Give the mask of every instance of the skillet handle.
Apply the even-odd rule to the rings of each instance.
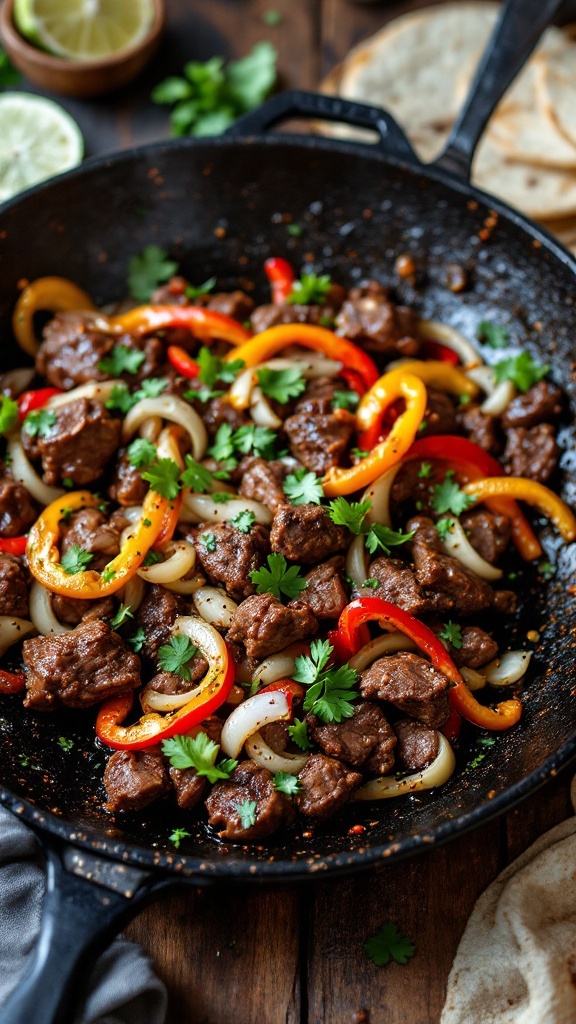
[[[504,93],[521,69],[537,44],[542,33],[562,5],[563,0],[505,0],[491,38],[481,59],[464,106],[453,128],[445,149],[432,165],[448,171],[465,180],[469,180],[474,153],[480,138],[491,115]]]

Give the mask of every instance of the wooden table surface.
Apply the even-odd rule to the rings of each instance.
[[[261,889],[181,893],[141,913],[126,933],[148,951],[169,991],[168,1024],[438,1024],[448,974],[457,945],[476,898],[501,869],[540,834],[570,814],[569,787],[571,772],[566,771],[511,813],[446,846],[408,862],[346,880]],[[168,0],[168,30],[156,61],[139,81],[119,95],[93,102],[59,99],[77,119],[85,135],[88,156],[167,137],[168,111],[149,102],[150,88],[168,74],[177,74],[188,59],[204,60],[217,53],[240,58],[260,39],[269,38],[279,50],[279,65],[283,86],[314,88],[351,46],[401,12],[421,6],[423,1],[354,4],[348,0]],[[414,940],[418,951],[407,966],[374,967],[363,951],[364,939],[389,919]],[[267,27],[262,14],[272,8],[283,17],[278,27]]]

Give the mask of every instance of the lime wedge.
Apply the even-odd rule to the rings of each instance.
[[[14,0],[14,21],[19,32],[33,43],[54,55],[67,58],[87,61],[100,59],[117,54],[137,44],[146,34],[153,23],[154,13],[153,0]]]
[[[46,179],[78,165],[83,157],[83,141],[81,133],[76,123],[65,110],[51,100],[23,93],[5,92],[0,94],[0,138],[2,142],[0,149],[0,202]]]

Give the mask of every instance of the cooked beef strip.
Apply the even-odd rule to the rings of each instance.
[[[288,723],[279,721],[270,723],[262,727],[260,730],[263,740],[276,752],[280,753],[286,750],[289,740]]]
[[[193,404],[204,424],[211,440],[215,438],[218,428],[225,423],[229,424],[234,431],[251,422],[249,416],[242,410],[238,410],[222,397],[214,397],[205,403],[195,400]]]
[[[23,563],[20,558],[6,553],[0,553],[0,615],[7,616],[13,616],[25,619],[29,619],[29,602],[27,574]]]
[[[439,535],[432,521],[421,515],[410,520],[405,528],[408,532],[415,531],[412,546],[416,578],[419,584],[426,589],[441,593],[447,598],[452,609],[459,615],[467,616],[486,609],[492,602],[492,589],[486,581],[477,576],[457,559],[444,552]]]
[[[108,497],[122,506],[129,506],[140,505],[143,501],[149,488],[148,483],[140,476],[143,470],[136,467],[131,464],[124,449],[120,449],[117,454],[112,481],[108,489]]]
[[[281,461],[268,461],[257,457],[250,456],[243,458],[238,468],[242,475],[239,492],[242,496],[262,502],[273,512],[279,505],[287,502],[282,485],[284,479],[288,471],[286,466]]]
[[[102,403],[95,400],[82,398],[70,402],[56,409],[56,422],[44,436],[38,435],[33,437],[23,428],[21,437],[24,448],[30,459],[41,458],[44,481],[52,486],[69,477],[75,485],[82,486],[98,479],[119,446],[121,433],[121,422],[109,414]]]
[[[473,403],[459,407],[456,414],[458,425],[471,441],[489,453],[497,454],[500,449],[500,443],[497,431],[496,418],[481,411],[479,404]]]
[[[0,459],[0,536],[9,538],[20,536],[28,531],[39,515],[39,507],[28,492],[23,484],[16,482]]]
[[[505,448],[502,458],[508,473],[513,476],[523,476],[541,483],[546,483],[557,466],[559,453],[555,435],[555,428],[551,424],[543,423],[529,428],[520,427],[509,429]]]
[[[434,482],[433,474],[429,477],[423,477],[419,476],[423,464],[426,460],[415,460],[407,463],[400,468],[394,479],[391,490],[391,502],[396,508],[409,501],[414,508],[418,502],[419,511],[426,515],[430,515],[432,511],[432,486]]]
[[[560,389],[545,381],[541,381],[532,387],[524,395],[519,395],[511,401],[501,418],[502,426],[506,429],[519,427],[528,428],[533,427],[541,423],[548,423],[554,421],[561,415],[563,404],[562,393]]]
[[[60,621],[69,625],[76,626],[82,621],[91,621],[97,619],[110,620],[115,615],[115,606],[113,598],[109,597],[94,601],[71,598],[56,594],[51,594],[51,602],[54,613]]]
[[[381,556],[371,563],[369,569],[369,578],[376,578],[379,582],[379,587],[373,590],[373,595],[392,602],[402,609],[417,617],[430,613],[438,613],[450,610],[452,606],[451,600],[443,593],[421,587],[412,569],[400,560]]]
[[[508,615],[515,614],[518,604],[518,599],[516,594],[513,591],[503,590],[501,591],[495,591],[493,595],[493,609],[497,612]]]
[[[240,685],[249,683],[253,680],[255,672],[259,663],[258,659],[249,658],[243,645],[236,643],[227,635],[226,640],[228,649],[236,665],[236,680]]]
[[[62,557],[74,544],[95,556],[86,568],[100,572],[108,562],[118,555],[120,548],[120,534],[108,521],[105,515],[96,508],[86,508],[72,513],[67,521],[63,520],[60,525],[61,539],[60,549]]]
[[[345,409],[333,410],[327,399],[314,399],[298,404],[295,413],[284,421],[284,429],[288,437],[292,454],[296,458],[308,469],[319,475],[323,474],[332,467],[337,465],[349,443],[355,428],[355,416]]]
[[[206,801],[209,823],[218,830],[218,834],[222,838],[238,841],[252,841],[269,835],[284,823],[290,824],[295,815],[293,806],[286,796],[274,789],[274,777],[269,771],[248,760],[240,763],[234,771],[230,779],[216,783]],[[238,805],[252,800],[257,804],[254,824],[246,828],[243,827],[238,810]]]
[[[305,577],[307,586],[298,597],[298,602],[308,605],[318,620],[329,620],[338,618],[349,601],[342,580],[342,575],[344,568],[344,557],[336,556],[330,560],[315,567]]]
[[[451,398],[446,392],[440,391],[432,387],[427,387],[427,403],[423,419],[424,426],[418,432],[419,437],[431,436],[441,434],[454,434],[456,430],[456,411]]]
[[[397,352],[404,356],[414,356],[418,354],[420,345],[416,339],[417,315],[410,309],[403,306],[395,306],[390,299],[388,290],[377,281],[371,280],[364,286],[351,289],[336,319],[338,332],[370,351],[390,355]]]
[[[479,627],[470,625],[462,630],[461,647],[457,649],[450,645],[451,656],[456,665],[476,669],[486,664],[498,654],[498,646],[491,636]]]
[[[402,711],[422,721],[432,727],[437,727],[447,720],[450,712],[450,703],[448,694],[449,680],[422,657],[408,652],[400,652],[394,655],[388,655],[377,660],[366,670],[362,673],[359,686],[362,697],[369,700],[375,698],[392,703]]]
[[[194,304],[200,304],[208,309],[216,311],[233,318],[242,322],[246,321],[249,317],[254,308],[254,300],[244,292],[240,290],[236,290],[230,293],[226,292],[210,294],[198,298],[202,301],[194,300]]]
[[[189,606],[183,597],[159,585],[154,584],[147,591],[143,600],[136,613],[136,625],[143,628],[146,638],[139,655],[148,669],[155,671],[157,666],[158,652],[160,646],[170,643],[172,627],[176,619],[180,616],[189,614]]]
[[[243,643],[250,658],[264,658],[283,649],[298,640],[306,638],[314,634],[318,627],[316,619],[309,607],[298,601],[293,601],[290,606],[285,606],[270,593],[252,595],[244,600],[233,614],[232,621],[228,634],[230,640]]]
[[[134,751],[117,751],[109,758],[104,774],[104,782],[107,793],[107,809],[113,812],[120,811],[136,811],[146,806],[156,799],[166,794],[171,789],[167,766],[160,752],[150,749]]]
[[[193,659],[187,665],[191,673],[190,679],[186,680],[174,673],[166,671],[160,671],[152,678],[148,684],[149,687],[159,693],[167,695],[175,695],[187,692],[191,689],[192,685],[202,678],[206,673],[208,669],[208,664],[202,655],[195,655]]]
[[[270,537],[272,551],[282,553],[287,559],[303,564],[315,564],[347,547],[351,538],[347,528],[334,524],[323,507],[311,504],[303,504],[296,506],[282,505],[275,511]]]
[[[396,737],[380,708],[368,702],[363,702],[355,705],[353,716],[344,720],[340,723],[322,723],[313,715],[308,715],[306,720],[309,727],[309,734],[327,756],[343,761],[354,767],[366,766],[369,760],[379,768],[374,768],[378,774],[386,774],[393,766]]]
[[[460,521],[470,542],[477,552],[488,562],[495,564],[508,545],[511,533],[510,520],[505,516],[493,513],[483,509],[479,509],[462,514]]]
[[[395,750],[396,760],[399,768],[408,772],[421,772],[432,763],[438,755],[439,745],[438,735],[436,731],[413,719],[401,719],[394,723],[394,729],[398,741]]]
[[[175,791],[178,807],[189,810],[196,806],[206,795],[209,788],[209,784],[206,777],[198,775],[195,769],[192,768],[180,769],[170,766],[169,771],[170,779]]]
[[[311,305],[284,303],[274,303],[262,305],[253,310],[250,317],[252,329],[258,333],[271,327],[282,324],[299,323],[305,323],[325,325],[327,321],[332,321],[345,298],[345,290],[339,284],[332,284],[322,305],[315,304]]]
[[[343,806],[362,782],[361,774],[348,768],[342,762],[316,752],[309,757],[298,777],[302,787],[296,798],[298,809],[304,817],[322,820],[328,818]]]
[[[250,579],[250,573],[260,568],[265,561],[270,551],[269,535],[266,528],[258,524],[253,524],[248,533],[244,533],[227,522],[202,524],[191,530],[190,537],[196,549],[198,560],[210,583],[216,586],[223,586],[234,600],[239,601],[255,593],[256,588]],[[214,551],[210,551],[202,539],[202,534],[214,536],[215,542]]]
[[[37,637],[23,642],[23,660],[27,673],[25,706],[35,710],[51,711],[60,706],[76,708],[86,707],[110,697],[125,693],[140,687],[140,662],[118,635],[102,620],[82,622],[71,632],[55,636]]]

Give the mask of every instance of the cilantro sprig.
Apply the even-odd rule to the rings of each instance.
[[[367,500],[363,502],[348,501],[345,497],[340,496],[330,502],[327,510],[330,517],[334,523],[345,526],[356,535],[365,535],[365,546],[372,555],[379,548],[387,555],[391,554],[390,549],[408,542],[414,536],[414,531],[407,533],[392,530],[387,525],[366,523],[366,516],[371,507],[371,502]]]
[[[291,292],[287,299],[287,303],[306,305],[313,304],[324,305],[332,283],[329,275],[319,275],[303,273],[300,278],[293,283]]]
[[[161,645],[158,651],[158,662],[162,670],[176,674],[186,681],[191,680],[191,671],[187,663],[198,653],[198,649],[194,646],[188,637],[183,635],[173,635],[169,644]]]
[[[257,371],[256,376],[261,389],[264,394],[281,404],[285,405],[293,398],[297,397],[306,390],[306,382],[301,370],[297,367],[277,370],[267,367],[263,367]]]
[[[320,504],[324,496],[324,492],[321,479],[312,472],[308,471],[304,468],[300,468],[293,473],[287,475],[283,483],[283,490],[285,495],[293,506],[305,504]]]
[[[409,937],[402,935],[394,921],[388,921],[380,927],[378,931],[367,939],[364,944],[364,950],[371,961],[377,966],[385,966],[392,960],[401,965],[406,965],[416,952],[416,946]]]
[[[270,593],[279,600],[284,596],[290,599],[295,598],[307,585],[305,580],[301,575],[301,568],[297,565],[288,566],[284,555],[277,553],[271,553],[267,559],[268,567],[264,566],[257,570],[253,570],[250,574],[250,579],[256,586],[258,593]]]
[[[220,750],[220,745],[210,739],[205,732],[200,731],[194,738],[184,735],[176,735],[162,742],[162,751],[169,760],[172,767],[183,770],[190,768],[195,769],[197,775],[206,777],[211,784],[223,779],[228,779],[237,766],[238,762],[232,759],[223,759],[216,765],[216,759]]]
[[[154,462],[157,456],[157,450],[154,444],[148,439],[139,437],[132,441],[127,449],[127,457],[130,464],[136,468],[146,468]]]
[[[517,355],[500,361],[494,365],[493,369],[496,382],[500,383],[507,380],[512,381],[521,393],[525,393],[535,384],[542,380],[550,370],[550,364],[537,364],[529,352],[523,351]]]
[[[74,575],[84,571],[94,559],[94,554],[76,544],[72,544],[70,548],[62,555],[60,563],[68,575]]]
[[[358,406],[360,399],[358,394],[354,391],[348,390],[337,390],[333,392],[332,401],[332,405],[334,409],[342,409],[354,411]]]
[[[213,353],[211,349],[203,345],[195,358],[200,368],[198,378],[200,382],[211,390],[218,381],[231,385],[245,365],[244,360],[225,360]]]
[[[327,667],[334,648],[327,641],[314,640],[310,646],[310,656],[303,655],[296,658],[293,679],[308,687],[303,706],[306,711],[310,711],[324,722],[340,722],[345,718],[351,718],[355,712],[351,702],[359,697],[356,687],[358,674],[346,664],[336,669]]]
[[[125,605],[121,603],[116,613],[112,619],[110,619],[110,627],[115,630],[124,624],[130,619],[133,619],[133,613],[129,605]]]
[[[4,435],[10,432],[18,423],[18,403],[6,395],[0,395],[0,433]]]
[[[197,286],[189,285],[185,288],[185,293],[186,297],[193,301],[200,297],[210,293],[214,288],[217,282],[216,277],[211,277],[201,284]]]
[[[462,630],[460,626],[451,620],[449,620],[443,624],[442,629],[438,632],[438,636],[446,645],[451,644],[454,648],[458,650],[462,648]]]
[[[246,830],[250,828],[255,824],[257,817],[257,801],[244,800],[236,805],[236,810],[238,814],[242,828]]]
[[[274,775],[274,787],[277,791],[289,796],[295,796],[301,791],[302,785],[298,778],[292,774],[279,771]]]
[[[129,263],[128,286],[131,297],[141,302],[147,302],[156,288],[178,272],[179,264],[173,260],[169,260],[167,251],[155,244],[150,244],[144,248],[140,254],[131,258]]]
[[[255,522],[255,515],[253,511],[245,509],[247,510],[243,510],[230,520],[231,525],[237,528],[241,532],[245,534],[249,533]]]
[[[293,724],[288,726],[288,733],[292,741],[303,751],[307,751],[312,749],[312,744],[309,739],[307,725],[306,721],[295,718]]]
[[[495,349],[505,348],[509,341],[509,332],[506,327],[493,323],[487,320],[483,320],[478,324],[477,331],[477,336],[478,340],[483,341],[491,347]]]
[[[253,454],[269,461],[275,457],[275,451],[276,433],[271,429],[250,424],[241,427],[234,431],[229,423],[222,423],[218,429],[213,443],[206,453],[218,461],[226,463],[232,469],[237,463],[237,454],[245,455]]]
[[[113,377],[121,376],[122,373],[136,374],[139,368],[145,360],[145,353],[137,349],[133,349],[121,344],[118,344],[114,346],[109,355],[102,360],[97,364],[97,368],[103,372]]]
[[[22,428],[27,434],[33,437],[45,437],[55,425],[57,421],[57,417],[55,412],[44,409],[40,409],[31,412],[26,416]]]
[[[148,482],[153,490],[168,500],[173,500],[178,496],[180,489],[180,469],[176,462],[169,458],[160,458],[149,464],[147,469],[141,475],[142,479]]]
[[[449,470],[446,474],[443,482],[434,486],[433,493],[432,507],[435,512],[441,515],[450,512],[457,517],[462,513],[473,503],[473,499],[459,488],[457,483],[453,478],[453,471]]]
[[[105,403],[105,407],[110,410],[117,410],[125,414],[138,402],[146,398],[156,398],[168,387],[168,380],[164,378],[149,378],[142,381],[139,389],[132,393],[125,384],[114,386],[110,395]]]

